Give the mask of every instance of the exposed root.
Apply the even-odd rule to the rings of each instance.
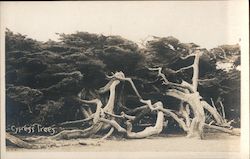
[[[10,144],[21,148],[32,149],[38,149],[43,148],[42,146],[29,143],[22,140],[14,136],[9,134],[10,133],[6,133],[6,142]]]
[[[168,85],[171,89],[166,92],[166,95],[174,97],[181,100],[181,106],[179,111],[174,111],[169,109],[165,109],[161,100],[153,104],[152,105],[151,100],[143,100],[135,86],[131,78],[126,78],[122,72],[117,72],[111,76],[106,76],[111,79],[104,87],[99,90],[100,93],[104,93],[110,91],[109,99],[104,107],[100,99],[86,100],[75,98],[79,103],[83,105],[82,112],[85,119],[74,121],[67,121],[58,125],[60,126],[72,124],[88,122],[93,125],[83,130],[81,129],[65,130],[53,136],[48,137],[28,138],[24,140],[18,138],[6,132],[6,140],[15,146],[30,149],[35,149],[44,148],[52,146],[67,146],[72,144],[89,145],[98,145],[110,136],[116,130],[120,133],[124,134],[127,138],[134,139],[139,139],[144,138],[161,133],[165,124],[163,115],[172,117],[187,134],[187,137],[194,137],[203,138],[203,129],[206,128],[212,129],[238,136],[241,133],[229,127],[232,121],[228,122],[225,118],[224,106],[220,102],[223,111],[221,116],[214,105],[214,107],[202,100],[197,90],[199,69],[198,69],[200,52],[199,51],[195,53],[191,56],[195,56],[193,65],[182,68],[173,73],[177,73],[188,69],[193,68],[192,84],[182,81],[181,84],[169,82],[166,77],[162,72],[162,68],[150,68],[148,69],[158,71],[158,75],[164,80],[164,84]],[[121,81],[128,81],[132,87],[139,99],[145,105],[126,112],[127,114],[122,112],[118,115],[114,113],[116,87]],[[157,118],[155,124],[148,125],[144,130],[137,132],[132,131],[133,124],[140,120],[145,114],[157,114]],[[98,141],[93,143],[88,143],[85,141],[81,141],[69,144],[59,143],[58,140],[65,139],[71,139],[91,137],[101,130],[105,130],[110,128],[107,134]],[[205,117],[204,108],[208,111],[215,120],[215,122],[205,123]],[[119,119],[125,123],[127,127],[123,128],[116,119]],[[92,105],[93,103],[95,107],[91,110]]]
[[[225,128],[213,125],[205,124],[204,127],[210,129],[218,130],[218,131],[226,133],[237,136],[240,136],[240,131],[238,130]]]

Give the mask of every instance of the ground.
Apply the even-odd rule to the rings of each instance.
[[[189,139],[182,135],[153,136],[145,139],[117,139],[111,138],[102,142],[99,146],[95,145],[79,145],[79,144],[67,146],[57,147],[53,147],[42,149],[35,150],[7,147],[7,151],[47,151],[54,152],[56,151],[71,152],[75,151],[80,152],[103,152],[107,151],[118,152],[139,152],[143,151],[166,152],[224,152],[240,152],[240,136],[233,136],[228,134],[222,133],[207,133],[204,140],[194,139]],[[80,142],[85,143],[95,143],[99,140],[95,139],[76,139],[74,140],[61,140],[60,143],[76,143]]]

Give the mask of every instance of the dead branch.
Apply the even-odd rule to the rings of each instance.
[[[114,131],[114,127],[112,127],[108,133],[104,136],[101,138],[99,142],[101,142],[106,139],[110,136],[111,136]]]
[[[225,120],[225,113],[224,106],[221,101],[219,102],[222,109],[222,116]]]
[[[128,115],[123,112],[121,112],[121,116],[125,118],[126,119],[130,120],[131,121],[135,120],[136,117],[134,116]]]
[[[190,116],[190,109],[188,104],[183,105],[185,104],[182,102],[181,106],[179,112],[180,110],[181,115],[185,118],[187,128],[188,127],[189,127],[191,122],[190,119],[189,114]]]
[[[222,117],[220,115],[216,109],[217,108],[215,108],[210,105],[205,101],[201,101],[201,103],[204,109],[206,109],[210,114],[211,112],[211,114],[214,118],[216,122],[218,125],[222,125],[224,122],[222,121],[224,121]]]
[[[190,57],[193,57],[197,55],[195,53],[191,53],[193,54],[190,54],[184,57],[179,57],[183,60],[184,60]]]
[[[194,67],[195,66],[191,65],[186,67],[180,68],[180,69],[175,71],[175,73],[178,73],[183,71]]]
[[[212,98],[210,98],[213,108],[216,109],[214,102]]]
[[[211,78],[209,79],[198,79],[198,82],[204,82],[215,81],[217,79],[215,78]]]
[[[199,74],[199,59],[201,55],[201,53],[198,49],[196,52],[194,61],[193,66],[193,75],[192,80],[193,90],[196,91],[197,91],[198,84]]]
[[[134,84],[131,78],[123,78],[123,80],[128,81],[131,85],[136,94],[139,98],[139,99],[143,99],[142,98]]]
[[[162,72],[162,68],[160,67],[156,68],[148,68],[149,70],[154,71],[158,71],[158,75],[157,76],[161,77],[163,79],[165,83],[169,83],[169,82],[166,77]]]
[[[130,138],[136,138],[138,139],[147,137],[153,135],[158,134],[162,131],[163,127],[164,115],[162,111],[158,111],[157,116],[157,118],[155,126],[146,127],[143,131],[137,132],[132,132],[132,124],[128,122],[127,123],[128,128],[127,131],[127,137]]]
[[[103,122],[104,122],[111,125],[112,126],[117,129],[117,131],[122,133],[126,133],[126,129],[122,128],[115,120],[111,120],[103,118],[100,118],[100,121]]]
[[[158,75],[157,76],[161,77],[163,79],[163,83],[164,85],[168,85],[168,86],[177,88],[177,87],[185,89],[187,89],[191,92],[194,92],[192,85],[186,82],[187,81],[182,81],[182,83],[180,84],[174,83],[167,80],[166,77],[162,72],[162,68],[160,67],[156,68],[148,68],[149,70],[158,71]],[[183,69],[186,69],[184,68],[181,69],[176,71],[173,71],[173,73],[177,73]],[[193,65],[189,66],[188,66],[187,70],[189,67],[193,67]]]
[[[6,141],[13,145],[14,145],[21,148],[34,149],[38,149],[42,148],[41,146],[29,143],[22,140],[14,136],[9,134],[9,133],[6,132]]]
[[[238,130],[225,128],[218,126],[206,124],[205,125],[204,124],[205,128],[217,130],[222,132],[231,134],[232,135],[240,136],[240,131]]]
[[[130,114],[135,113],[141,111],[148,107],[147,105],[143,105],[143,106],[138,107],[134,109],[127,111],[125,112]]]
[[[169,89],[165,94],[169,96],[171,96],[186,102],[190,102],[188,100],[189,97],[187,96],[189,95],[175,89]]]
[[[71,121],[67,121],[56,125],[60,126],[69,125],[74,124],[87,122],[93,119],[94,115],[93,113],[91,116],[85,119]]]
[[[161,109],[161,111],[170,116],[175,120],[184,131],[188,132],[189,130],[189,129],[185,122],[180,118],[173,112],[171,110],[165,109]]]

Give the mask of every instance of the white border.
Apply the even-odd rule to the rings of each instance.
[[[33,159],[34,157],[42,159],[47,158],[58,158],[62,159],[67,158],[73,158],[77,159],[82,158],[86,158],[90,159],[95,158],[107,158],[112,159],[119,158],[121,159],[126,158],[137,159],[144,158],[142,159],[155,158],[194,158],[200,159],[211,158],[230,158],[235,159],[239,158],[244,159],[249,159],[249,95],[249,29],[249,6],[247,0],[241,0],[242,4],[242,18],[242,23],[244,23],[245,28],[242,28],[242,36],[243,34],[241,45],[242,54],[241,63],[242,70],[241,77],[241,133],[241,153],[217,152],[6,152],[5,141],[5,59],[5,48],[4,35],[5,31],[4,18],[5,9],[4,11],[4,3],[8,2],[0,2],[0,25],[1,23],[0,32],[1,36],[0,41],[1,50],[0,51],[0,60],[1,64],[0,71],[1,75],[0,82],[1,108],[0,106],[1,132],[1,158],[3,159],[7,158],[20,159]]]
[[[1,23],[0,30],[0,68],[0,97],[1,95],[0,102],[0,113],[1,125],[0,129],[1,133],[0,139],[1,143],[1,150],[0,157],[3,159],[7,158],[6,157],[6,152],[5,129],[5,27],[3,22],[4,20],[4,9],[3,4],[4,3],[0,2],[0,25]]]
[[[249,141],[250,143],[249,136],[249,113],[250,115],[249,106],[249,6],[248,1],[242,1],[242,23],[244,23],[244,28],[242,28],[242,32],[243,38],[242,36],[241,51],[241,63],[242,67],[241,74],[241,152],[242,158],[247,158],[249,159]]]

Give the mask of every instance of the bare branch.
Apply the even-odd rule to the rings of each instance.
[[[157,114],[157,119],[155,124],[156,125],[152,127],[152,126],[147,127],[143,130],[139,132],[135,132],[137,133],[131,131],[132,129],[132,124],[128,121],[126,122],[127,126],[127,137],[130,138],[136,138],[138,139],[147,137],[152,135],[159,134],[162,130],[163,129],[164,115],[162,111],[158,111]]]
[[[222,109],[222,116],[225,120],[225,112],[223,103],[221,101],[219,102]]]
[[[168,85],[173,88],[177,89],[181,90],[180,91],[188,93],[186,92],[187,90],[191,93],[195,92],[194,91],[192,85],[185,81],[181,81],[183,82],[180,84],[171,82],[165,83],[163,81],[163,84]],[[178,89],[180,88],[181,88],[183,89]]]
[[[161,72],[162,68],[161,67],[155,68],[149,68],[148,66],[148,69],[152,71],[156,71]]]
[[[189,130],[187,126],[184,121],[180,118],[174,113],[172,112],[174,111],[167,109],[162,108],[164,107],[157,107],[157,110],[159,110],[168,115],[172,117],[180,126],[181,127],[182,127],[184,131],[188,132]]]
[[[118,132],[126,133],[126,130],[122,127],[114,120],[109,120],[104,118],[100,118],[100,121],[104,122],[111,125],[112,126],[118,130]]]
[[[161,77],[163,79],[165,83],[169,83],[169,82],[166,77],[162,72],[162,68],[160,67],[156,68],[148,68],[149,70],[154,71],[158,71],[158,75],[157,76]]]
[[[232,129],[225,128],[213,125],[205,124],[204,125],[205,128],[213,129],[223,132],[228,133],[232,135],[240,136],[240,131]]]
[[[116,118],[120,118],[124,119],[133,120],[135,119],[135,116],[131,116],[126,114],[123,112],[121,112],[121,115],[117,115],[112,113],[106,112],[104,112],[104,113]]]
[[[125,116],[123,117],[125,118],[132,121],[135,120],[136,117],[134,116],[128,115],[123,112],[121,112],[121,116]]]
[[[114,74],[110,75],[112,76],[106,75],[105,74],[106,78],[111,79],[114,77]]]
[[[146,100],[140,99],[140,103],[141,102],[147,105],[147,106],[152,108],[152,105],[151,100]]]
[[[99,142],[100,142],[106,139],[110,136],[111,136],[114,130],[114,127],[112,127],[108,133],[104,136],[103,136]]]
[[[88,113],[88,111],[86,111],[86,109],[82,107],[80,107],[80,109],[82,113],[82,115],[86,118],[90,117],[91,114]]]
[[[184,60],[190,57],[193,57],[197,55],[193,53],[194,54],[190,54],[184,57],[179,57],[183,60]]]
[[[216,109],[210,105],[205,101],[201,101],[201,103],[204,109],[205,109],[210,113],[211,113],[214,118],[216,121],[216,123],[220,125],[223,124],[224,119],[223,121],[223,119]]]
[[[214,102],[212,98],[210,98],[213,108],[216,110],[216,108]]]
[[[98,93],[104,93],[108,91],[109,91],[110,88],[112,84],[115,80],[113,77],[106,85],[98,90]]]
[[[214,120],[213,120],[207,125],[212,125],[214,122]]]
[[[128,81],[131,85],[136,94],[139,98],[139,99],[143,99],[142,98],[134,84],[131,78],[125,78],[122,80]]]
[[[62,126],[72,124],[82,123],[87,122],[93,119],[94,115],[93,113],[89,118],[79,120],[69,121],[64,122],[57,125]]]
[[[184,104],[186,105],[182,104],[180,108],[180,112],[185,119],[187,127],[189,127],[191,122],[190,119],[189,114],[190,116],[190,111],[189,104]],[[183,101],[182,103],[184,103]]]
[[[158,76],[160,76],[162,78],[164,86],[165,85],[167,85],[179,87],[186,89],[187,89],[191,92],[194,92],[192,85],[184,81],[183,80],[181,84],[174,83],[167,80],[165,75],[161,72],[162,70],[162,68],[160,67],[157,68],[147,68],[150,70],[158,71]],[[192,67],[194,66],[192,65],[187,67],[186,67],[179,69],[181,70],[173,71],[173,73],[178,73],[180,71],[191,68]]]
[[[137,113],[135,112],[141,111],[149,107],[147,105],[143,105],[143,106],[138,107],[134,109],[128,111],[125,113],[130,113],[128,114],[133,113]]]
[[[34,148],[36,149],[41,148],[37,145],[35,145],[24,141],[14,136],[9,134],[9,133],[6,132],[6,140],[11,143],[19,147],[30,149]]]
[[[102,105],[101,99],[100,101],[99,99],[87,100],[79,99],[79,101],[82,101],[80,102],[91,104]]]
[[[213,78],[209,79],[198,79],[198,82],[207,82],[216,80],[216,78]]]
[[[175,73],[179,73],[179,72],[195,67],[192,65],[189,66],[181,68],[180,69],[175,71]]]
[[[184,101],[189,102],[188,99],[187,94],[177,90],[173,89],[169,89],[167,93],[166,91],[166,95],[171,96]]]
[[[199,74],[199,60],[201,52],[198,50],[197,50],[195,54],[195,58],[193,64],[193,73],[192,82],[193,90],[196,91],[197,91],[198,84]]]

